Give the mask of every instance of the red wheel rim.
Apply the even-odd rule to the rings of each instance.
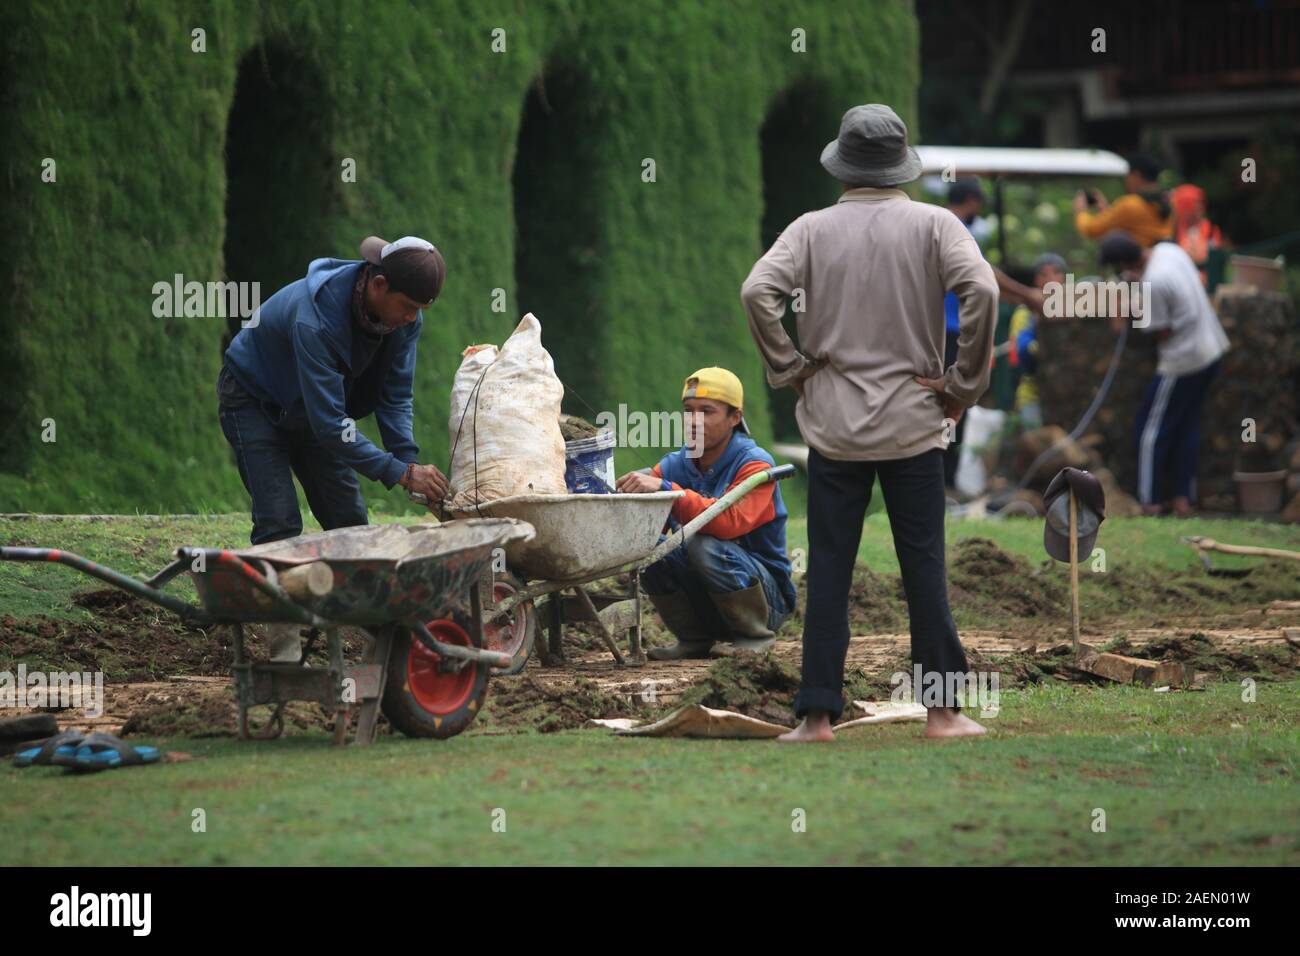
[[[407,680],[412,697],[424,711],[437,715],[445,715],[453,713],[465,705],[473,695],[478,669],[471,663],[456,671],[442,670],[442,657],[427,647],[412,635],[407,665]],[[444,619],[430,622],[427,626],[433,637],[443,643],[471,647],[471,641],[465,630],[451,620]]]
[[[485,622],[483,630],[484,644],[489,649],[515,656],[519,652],[525,637],[527,624],[525,607],[521,603],[511,611],[509,618],[502,622]],[[495,581],[493,592],[493,602],[499,603],[513,596],[517,590],[506,581]]]

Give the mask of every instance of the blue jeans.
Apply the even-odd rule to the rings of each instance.
[[[297,475],[312,513],[324,530],[368,524],[367,510],[355,471],[324,449],[309,430],[286,429],[275,426],[256,404],[236,408],[220,407],[220,421],[223,432],[234,451],[240,476],[252,499],[252,545],[298,536],[302,531],[302,520],[293,479]]]
[[[642,587],[648,595],[661,595],[685,591],[698,618],[712,633],[725,633],[727,628],[708,594],[742,591],[756,583],[761,584],[768,608],[768,628],[775,632],[789,615],[791,609],[785,607],[783,598],[769,570],[736,542],[698,533],[688,543],[644,570],[641,576]]]

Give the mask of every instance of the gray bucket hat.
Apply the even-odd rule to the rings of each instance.
[[[885,187],[911,182],[921,175],[922,165],[919,155],[907,144],[907,129],[903,121],[889,106],[882,104],[867,104],[851,108],[844,114],[837,139],[827,144],[821,155],[821,164],[830,174],[846,185]]]

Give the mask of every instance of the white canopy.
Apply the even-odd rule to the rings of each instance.
[[[1010,174],[1033,176],[1123,176],[1129,171],[1128,163],[1121,157],[1109,151],[1084,149],[1055,149],[992,147],[916,146],[917,151],[922,161],[924,174],[937,174],[951,167],[957,176]]]

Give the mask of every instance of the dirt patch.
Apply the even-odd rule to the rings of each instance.
[[[849,595],[849,616],[850,632],[854,634],[894,632],[907,629],[907,616],[906,603],[900,577],[877,574],[865,565],[859,564],[854,568]],[[797,583],[797,595],[796,610],[777,633],[787,636],[795,637],[801,634],[803,625],[803,612],[807,604],[807,576],[803,575]]]
[[[178,736],[201,737],[234,737],[237,732],[237,719],[233,689],[224,688],[215,693],[193,693],[183,696],[166,692],[147,693],[133,705],[133,712],[121,729],[121,736],[173,737]]]
[[[649,707],[632,696],[610,693],[594,681],[580,677],[562,687],[551,687],[527,675],[518,677],[490,681],[486,705],[469,732],[494,733],[526,731],[532,729],[546,733],[583,727],[589,719],[615,717],[645,717]]]
[[[1121,638],[1104,646],[1103,650],[1154,660],[1179,662],[1191,665],[1197,674],[1204,673],[1218,680],[1233,680],[1250,677],[1260,680],[1293,680],[1300,677],[1300,652],[1290,644],[1242,645],[1232,646],[1213,641],[1201,632],[1188,635],[1175,635],[1151,640],[1138,647]]]
[[[170,676],[207,675],[229,675],[233,659],[233,635],[230,627],[199,628],[185,623],[180,617],[154,604],[117,589],[102,589],[74,595],[74,603],[92,615],[91,620],[69,620],[42,616],[21,620],[8,615],[0,617],[0,661],[25,662],[29,668],[50,671],[102,671],[108,682],[146,682]],[[245,646],[251,657],[264,656],[264,642],[258,626],[245,627]],[[355,660],[364,646],[364,638],[354,629],[343,629],[345,650]],[[314,662],[326,660],[323,639],[310,659]]]
[[[120,703],[128,714],[118,734],[152,738],[191,737],[236,737],[238,732],[238,716],[233,687],[226,685],[200,684],[189,682],[171,682],[160,685],[140,685],[139,691]],[[315,730],[330,732],[334,729],[334,716],[317,703],[293,700],[285,705],[283,715],[284,732]],[[274,707],[260,706],[250,710],[250,730],[255,734],[269,724]],[[381,715],[377,727],[380,734],[391,733],[391,727]]]
[[[94,616],[89,622],[43,617],[19,620],[7,615],[0,618],[0,659],[26,662],[28,666],[46,670],[101,670],[109,681],[146,681],[173,674],[207,674],[228,673],[232,659],[231,639],[227,627],[206,630],[189,626],[161,608],[121,591],[107,589],[78,594],[73,601]]]

